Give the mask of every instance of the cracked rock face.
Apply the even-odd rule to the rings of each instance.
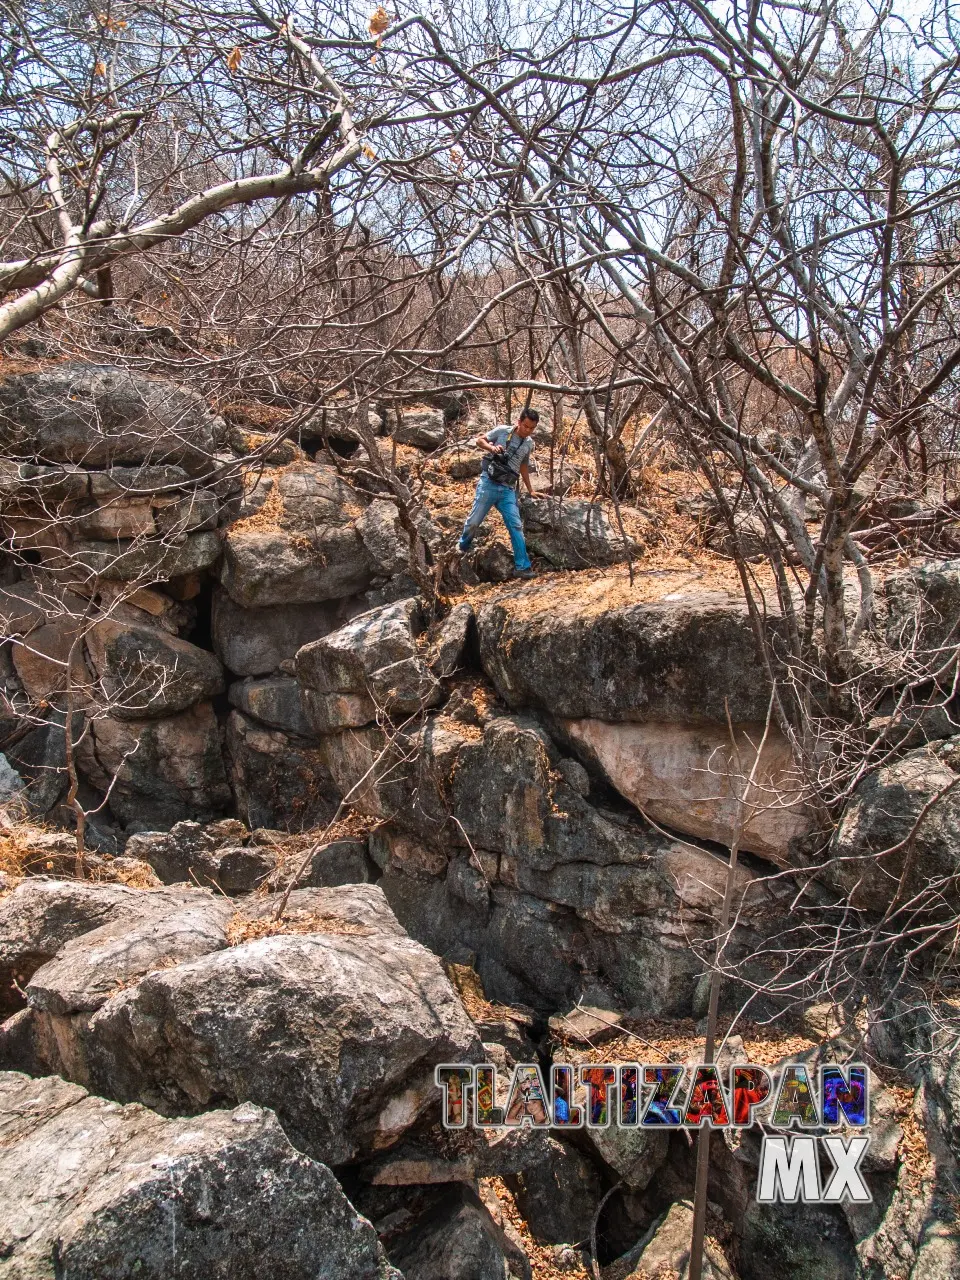
[[[13,1072],[0,1073],[0,1253],[2,1274],[22,1280],[104,1280],[167,1280],[172,1274],[192,1280],[255,1280],[272,1273],[298,1280],[402,1280],[386,1260],[371,1225],[353,1210],[329,1169],[293,1149],[271,1112],[249,1104],[184,1120],[167,1120],[138,1105],[119,1106],[55,1077],[35,1079]]]
[[[117,1100],[142,1102],[168,1115],[198,1112],[225,1099],[271,1105],[300,1149],[335,1164],[391,1146],[438,1101],[432,1071],[440,1062],[480,1060],[480,1040],[436,957],[406,936],[377,886],[349,884],[338,888],[300,889],[291,894],[285,933],[270,925],[276,899],[254,897],[238,903],[201,890],[139,891],[139,911],[107,921],[62,944],[52,958],[35,969],[27,989],[29,1026],[7,1024],[6,1039],[14,1046],[30,1043],[30,1059]]]

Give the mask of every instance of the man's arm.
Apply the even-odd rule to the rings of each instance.
[[[484,452],[491,454],[497,454],[504,452],[503,445],[497,444],[491,441],[485,435],[480,435],[474,440],[475,445]]]
[[[522,463],[520,467],[520,474],[530,497],[535,497],[530,478],[530,470],[527,463]]]

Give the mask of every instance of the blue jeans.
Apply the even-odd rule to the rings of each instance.
[[[475,533],[492,508],[496,507],[502,516],[510,538],[516,569],[522,571],[530,568],[531,564],[526,547],[516,491],[511,487],[494,483],[483,473],[477,485],[474,504],[466,522],[458,545],[461,551],[467,551],[472,543]]]

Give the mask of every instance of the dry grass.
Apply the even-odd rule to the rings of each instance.
[[[579,1037],[565,1035],[562,1030],[553,1036],[561,1057],[568,1055],[580,1061],[611,1063],[653,1062],[658,1061],[677,1063],[702,1062],[706,1037],[697,1034],[696,1025],[692,1019],[669,1020],[661,1019],[644,1020],[623,1018],[621,1034],[596,1046],[585,1046]],[[770,1067],[786,1057],[804,1053],[815,1047],[815,1041],[799,1035],[773,1036],[766,1029],[743,1023],[735,1027],[735,1033],[742,1036],[744,1044],[744,1061]]]
[[[508,1006],[489,1001],[486,997],[480,977],[471,966],[444,962],[444,966],[448,976],[469,1016],[475,1021],[488,1022],[517,1017],[519,1012],[521,1017],[525,1017],[525,1011],[519,1011]]]
[[[225,931],[229,946],[234,946],[272,936],[296,934],[303,935],[321,934],[343,936],[371,936],[375,930],[332,914],[302,911],[288,913],[279,921],[267,916],[252,919],[241,912],[237,913],[228,924]]]

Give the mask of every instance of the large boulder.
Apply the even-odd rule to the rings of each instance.
[[[601,973],[627,1008],[642,1004],[652,1013],[688,1013],[702,965],[696,947],[710,936],[726,878],[727,862],[706,850],[653,833],[627,815],[601,812],[563,778],[556,749],[537,722],[525,717],[492,716],[482,731],[439,715],[390,744],[377,728],[330,735],[323,744],[338,789],[369,816],[390,820],[372,841],[372,853],[385,872],[381,883],[405,928],[438,953],[465,947],[474,951],[483,980],[497,999],[551,1006],[577,999]],[[790,891],[786,883],[758,876],[741,862],[734,887],[740,930],[731,948],[749,944],[752,932],[778,928],[782,901]]]
[[[246,608],[274,605],[311,604],[350,596],[367,588],[374,570],[356,524],[364,509],[361,498],[340,479],[334,467],[300,463],[281,470],[263,474],[245,498],[240,519],[226,529],[222,582],[234,602]]]
[[[477,610],[482,666],[511,707],[536,707],[562,718],[690,724],[727,724],[728,711],[734,723],[765,721],[770,695],[765,669],[758,655],[745,603],[734,594],[682,586],[670,591],[671,581],[638,573],[635,589],[622,579],[608,577],[575,583],[576,589],[559,591],[550,583],[502,591]]]
[[[299,650],[297,657],[297,676],[303,692],[307,716],[316,732],[324,734],[345,728],[362,726],[375,720],[379,710],[391,715],[410,715],[439,701],[440,687],[421,657],[416,642],[420,631],[419,608],[415,600],[406,599],[365,613],[330,635]]]
[[[20,882],[12,891],[0,897],[0,1017],[23,1004],[22,990],[37,969],[55,956],[61,948],[75,938],[118,919],[129,918],[144,912],[145,896],[142,891],[119,885],[29,877]]]
[[[645,814],[667,827],[718,843],[729,844],[740,819],[744,818],[739,847],[785,866],[790,864],[790,842],[808,831],[811,819],[803,804],[789,741],[774,727],[765,732],[763,724],[737,726],[735,753],[727,727],[700,725],[610,723],[594,719],[565,720],[562,727],[571,741],[620,793]],[[757,752],[763,740],[764,745],[754,774]]]
[[[235,710],[228,717],[225,746],[226,761],[237,814],[252,829],[260,827],[299,831],[324,825],[331,820],[340,802],[340,796],[327,765],[326,752],[316,741],[287,734],[277,729],[268,729]]]
[[[292,676],[276,675],[263,678],[240,681],[230,685],[229,700],[234,707],[265,727],[279,730],[284,733],[306,738],[313,737],[313,730],[305,714],[300,687]]]
[[[400,420],[393,429],[392,436],[398,443],[429,451],[440,447],[446,439],[446,427],[444,415],[441,410],[432,408],[412,408],[401,411]]]
[[[432,1074],[436,1063],[477,1060],[483,1055],[477,1034],[435,957],[404,934],[377,887],[353,884],[335,889],[296,890],[290,903],[290,933],[271,933],[272,904],[254,898],[247,942],[241,926],[238,944],[168,968],[157,968],[112,996],[91,1016],[76,1015],[71,1026],[69,1074],[90,1079],[93,1087],[122,1101],[138,1100],[173,1115],[203,1111],[215,1100],[250,1101],[274,1107],[283,1126],[300,1149],[335,1164],[392,1144],[438,1100]]]
[[[954,880],[958,866],[957,828],[960,823],[960,736],[914,750],[868,775],[857,787],[840,820],[824,871],[825,876],[848,894],[851,904],[859,909],[883,912],[896,897],[902,905],[929,887],[931,907],[945,894],[955,896]]]
[[[187,818],[206,822],[220,817],[231,802],[221,751],[219,728],[211,703],[202,702],[183,712],[160,719],[122,721],[106,718],[92,720],[89,732],[77,750],[83,776],[104,792],[111,787],[110,809],[128,831],[155,830]]]
[[[886,606],[886,638],[893,648],[912,650],[931,667],[950,666],[960,640],[960,560],[926,562],[890,574],[883,583],[881,597]]]
[[[4,1274],[23,1280],[102,1280],[166,1280],[174,1274],[187,1280],[251,1280],[281,1271],[290,1280],[314,1280],[320,1263],[325,1280],[401,1280],[387,1262],[370,1224],[353,1210],[329,1169],[293,1149],[271,1112],[246,1104],[231,1111],[211,1111],[188,1120],[167,1120],[138,1105],[120,1107],[55,1077],[34,1079],[18,1073],[1,1073],[0,1078],[0,1242]]]
[[[625,560],[638,549],[618,531],[612,512],[599,503],[576,499],[545,497],[536,500],[526,499],[521,504],[526,541],[531,552],[549,561],[556,568],[571,569],[615,564]]]
[[[213,531],[183,534],[168,538],[148,538],[120,539],[112,541],[79,539],[58,552],[45,557],[45,561],[63,580],[87,583],[92,576],[108,582],[138,582],[145,584],[198,574],[212,567],[219,560],[221,549],[219,534]]]
[[[88,468],[106,468],[120,464],[177,463],[195,475],[211,470],[223,425],[209,410],[200,396],[166,380],[152,378],[115,366],[67,363],[36,372],[13,374],[0,381],[0,451],[18,458],[79,464]]]
[[[283,662],[293,658],[300,647],[329,633],[341,624],[335,603],[273,605],[262,608],[245,608],[235,603],[222,588],[216,588],[213,598],[212,619],[213,646],[225,667],[238,676],[264,675],[278,670]]]
[[[448,1194],[432,1213],[417,1220],[408,1231],[390,1247],[391,1260],[401,1267],[406,1280],[531,1280],[531,1267],[525,1253],[493,1219],[485,1206],[471,1189],[465,1187]]]
[[[86,654],[101,683],[102,696],[109,702],[111,715],[123,721],[172,715],[224,692],[223,668],[213,654],[160,629],[105,620],[91,627],[85,637]]]

